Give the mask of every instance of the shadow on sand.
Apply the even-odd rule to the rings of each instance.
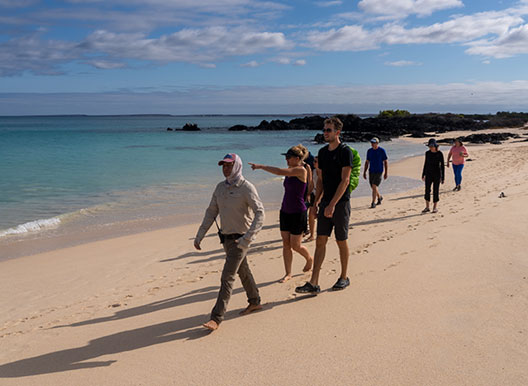
[[[66,325],[61,325],[50,328],[53,329],[68,327],[76,327],[124,319],[147,314],[170,308],[173,308],[189,304],[212,300],[216,299],[219,291],[219,286],[210,286],[195,290],[194,290],[178,296],[127,309],[118,311],[110,316],[92,319]],[[262,288],[277,283],[277,280],[258,284],[258,288]],[[233,290],[232,295],[244,292],[244,288],[237,288]]]
[[[160,260],[160,262],[169,262],[179,260],[190,257],[202,257],[209,256],[208,258],[199,260],[194,260],[189,262],[189,264],[194,264],[206,262],[222,258],[225,258],[225,252],[223,248],[210,251],[204,251],[202,252],[198,251],[188,252],[179,256],[171,258]],[[249,255],[259,252],[262,252],[271,250],[278,249],[279,247],[270,247],[271,244],[277,243],[283,243],[281,238],[276,240],[273,240],[251,244],[248,254]],[[282,248],[282,244],[280,244],[280,248]]]
[[[112,334],[91,340],[86,346],[57,351],[0,365],[0,378],[14,378],[69,371],[74,370],[109,366],[117,360],[95,361],[93,359],[106,355],[116,354],[168,342],[180,340],[194,340],[203,338],[212,333],[200,326],[208,317],[207,313],[190,317]],[[267,303],[261,312],[268,311],[276,307],[307,298],[305,296],[291,299]],[[226,313],[226,320],[238,317],[238,310],[233,310]],[[203,290],[207,293],[206,297],[212,295],[209,287]],[[121,318],[134,315],[127,315],[122,314]]]

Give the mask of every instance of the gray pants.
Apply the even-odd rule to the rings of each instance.
[[[249,303],[255,305],[260,304],[260,299],[259,292],[247,261],[246,254],[243,250],[239,248],[235,240],[230,239],[226,239],[224,245],[224,249],[226,253],[226,259],[222,273],[221,280],[221,285],[217,300],[211,314],[211,319],[219,324],[222,322],[229,300],[231,296],[236,273],[238,273],[248,298]]]

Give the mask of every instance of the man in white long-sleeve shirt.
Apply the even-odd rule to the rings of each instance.
[[[259,292],[248,264],[246,256],[249,246],[262,226],[264,219],[264,209],[255,187],[242,176],[242,161],[238,155],[232,153],[227,155],[217,164],[221,167],[226,179],[217,185],[200,227],[194,241],[195,248],[199,250],[201,241],[218,215],[220,216],[221,230],[226,258],[221,278],[221,285],[217,300],[211,314],[211,320],[203,325],[207,329],[216,330],[223,319],[232,291],[235,274],[238,274],[248,297],[248,307],[240,313],[243,315],[261,309]]]

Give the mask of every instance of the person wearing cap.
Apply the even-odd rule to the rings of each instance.
[[[425,181],[425,193],[424,197],[426,206],[422,213],[430,212],[431,188],[431,184],[433,187],[433,208],[432,212],[435,213],[438,211],[437,206],[439,199],[439,185],[444,183],[444,158],[442,152],[437,148],[439,147],[435,139],[431,138],[426,145],[430,148],[425,154],[425,160],[422,173],[422,180]]]
[[[379,191],[379,185],[381,184],[382,178],[387,180],[388,174],[388,158],[385,149],[379,146],[379,139],[375,137],[370,140],[371,147],[367,152],[363,176],[365,180],[367,177],[367,170],[369,174],[369,181],[372,191],[372,197],[371,208],[375,208],[377,205],[381,205],[383,198]]]
[[[313,263],[313,259],[307,248],[301,244],[303,234],[306,228],[307,214],[307,209],[305,201],[308,184],[310,177],[311,170],[308,165],[304,165],[304,160],[308,154],[308,150],[300,144],[289,149],[284,155],[288,166],[287,168],[281,168],[259,164],[249,163],[253,170],[263,170],[270,173],[281,176],[285,176],[284,183],[284,194],[279,215],[280,229],[282,239],[285,274],[279,282],[284,283],[292,278],[292,268],[293,254],[292,250],[297,252],[305,258],[306,262],[302,272],[308,272],[311,268]]]
[[[317,222],[317,228],[316,247],[314,257],[314,264],[311,279],[294,290],[298,293],[305,293],[316,294],[320,292],[319,280],[320,272],[326,253],[326,246],[330,234],[334,231],[341,264],[341,272],[337,282],[333,285],[332,290],[342,290],[351,284],[347,274],[349,255],[349,248],[347,244],[350,214],[350,194],[349,185],[354,156],[350,147],[342,144],[339,138],[343,125],[339,117],[331,117],[324,121],[323,135],[325,140],[328,144],[320,149],[318,155],[318,173],[315,202],[320,201]]]
[[[218,215],[220,216],[220,227],[221,239],[226,256],[225,262],[221,276],[221,285],[216,303],[211,313],[210,321],[202,325],[209,330],[216,330],[222,321],[231,295],[236,274],[238,273],[247,296],[249,305],[240,314],[245,315],[262,308],[258,289],[248,264],[246,255],[250,244],[262,227],[264,220],[264,209],[257,191],[254,186],[242,176],[242,161],[237,154],[232,153],[227,155],[217,163],[222,169],[225,179],[216,186],[208,208],[194,240],[194,246],[197,250],[201,250],[200,243]]]

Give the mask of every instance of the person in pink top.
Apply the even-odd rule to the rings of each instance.
[[[447,161],[447,167],[449,168],[450,161],[452,162],[455,180],[455,187],[452,191],[460,191],[461,187],[462,175],[462,171],[464,166],[465,160],[468,156],[467,150],[460,139],[455,139],[454,144],[451,148],[448,154]]]

